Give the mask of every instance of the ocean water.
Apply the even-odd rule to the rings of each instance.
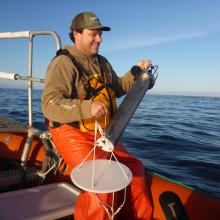
[[[129,151],[141,160],[146,168],[151,169],[175,180],[209,193],[220,198],[220,97],[206,97],[184,96],[151,95],[146,94],[127,127],[122,137],[122,141]],[[27,114],[28,110],[27,105],[27,91],[15,89],[0,89],[0,114],[27,125],[28,119]],[[36,89],[33,93],[33,112],[34,126],[42,130],[46,129],[44,123],[44,118],[41,112],[40,102],[41,91]]]

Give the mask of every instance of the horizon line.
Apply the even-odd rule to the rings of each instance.
[[[151,95],[168,95],[185,96],[194,96],[211,97],[220,97],[220,92],[207,92],[187,91],[152,91],[150,90],[146,92],[150,94]],[[25,88],[24,86],[22,87],[8,86],[0,84],[0,89],[13,89],[24,90],[28,90],[28,87]],[[43,88],[37,87],[33,88],[33,90],[43,90]]]

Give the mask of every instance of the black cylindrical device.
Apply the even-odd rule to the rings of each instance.
[[[129,122],[134,113],[147,91],[147,90],[151,88],[155,81],[155,78],[153,74],[152,76],[152,70],[153,66],[150,67],[152,68],[148,68],[148,71],[144,73],[141,70],[141,69],[136,66],[135,66],[131,69],[131,73],[136,76],[135,77],[135,81],[133,86],[124,99],[118,109],[116,113],[106,128],[105,133],[105,134],[112,143],[114,145],[118,142]]]

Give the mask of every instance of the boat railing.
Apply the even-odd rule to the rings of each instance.
[[[34,36],[39,35],[49,35],[53,37],[55,41],[56,46],[56,50],[59,50],[61,47],[61,42],[60,38],[56,32],[48,30],[42,30],[38,31],[32,31],[12,32],[8,32],[0,33],[0,39],[8,39],[25,38],[29,39],[28,46],[29,46],[28,51],[28,74],[27,76],[23,76],[17,73],[7,72],[0,72],[0,78],[2,79],[15,80],[27,80],[28,82],[28,106],[29,127],[32,127],[33,123],[32,112],[32,98],[33,82],[38,82],[43,83],[45,79],[34,78],[32,73],[33,61],[33,44]]]
[[[0,79],[17,80],[24,80],[28,81],[28,132],[28,136],[26,140],[24,148],[21,159],[22,164],[25,165],[27,160],[30,148],[33,138],[34,135],[33,130],[33,119],[32,115],[33,115],[32,101],[33,83],[36,82],[40,83],[44,83],[44,79],[37,78],[33,77],[32,71],[33,63],[33,49],[34,37],[37,35],[47,35],[52,36],[55,41],[56,46],[56,50],[59,50],[61,47],[61,42],[60,38],[56,32],[48,30],[41,30],[37,31],[32,31],[12,32],[8,32],[0,33],[0,39],[15,39],[24,38],[28,39],[28,73],[25,77],[25,75],[20,75],[19,73],[9,72],[1,72],[0,70]]]

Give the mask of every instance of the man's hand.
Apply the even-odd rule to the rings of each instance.
[[[152,65],[151,60],[141,60],[143,61],[139,61],[137,65],[133,66],[130,71],[133,76],[134,76],[134,80],[136,80],[138,77],[139,76],[148,70],[149,66]],[[149,89],[153,88],[155,81],[154,77],[152,77],[150,83],[151,81],[150,87],[149,85]],[[151,69],[150,67],[149,72]],[[149,73],[150,75],[150,72]]]
[[[151,60],[142,60],[138,62],[137,65],[138,66],[142,69],[143,72],[147,72],[146,71],[148,67],[151,63]]]
[[[98,118],[106,114],[107,114],[107,109],[105,105],[101,102],[99,101],[93,101],[91,107],[91,115],[96,118]]]

